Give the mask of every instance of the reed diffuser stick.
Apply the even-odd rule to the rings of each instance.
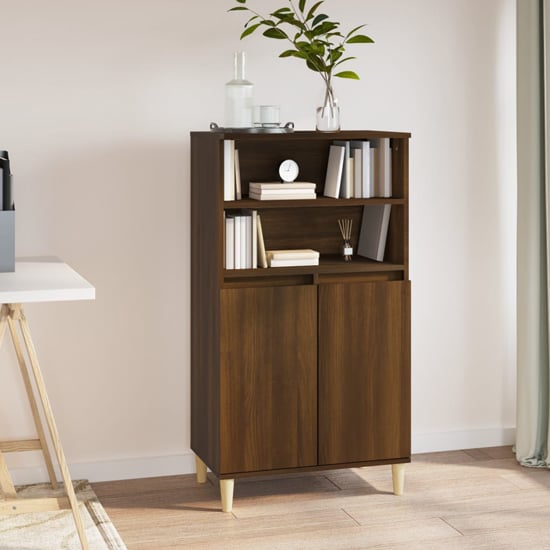
[[[352,228],[353,220],[351,219],[339,219],[338,223],[343,240],[342,253],[345,261],[351,261],[353,252],[353,249],[351,243]]]

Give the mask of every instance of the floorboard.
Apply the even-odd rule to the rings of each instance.
[[[217,481],[210,475],[207,484],[197,484],[194,475],[188,475],[97,483],[93,484],[94,490],[130,550],[196,549],[283,550],[291,549],[346,550],[374,548],[386,550],[437,549],[515,549],[525,546],[550,549],[550,471],[518,466],[510,446],[416,455],[406,468],[405,493],[400,497],[393,496],[390,466],[382,466],[253,479],[236,480],[233,513],[221,513]]]

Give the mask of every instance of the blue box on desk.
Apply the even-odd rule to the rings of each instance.
[[[15,272],[15,210],[9,210],[7,211],[0,211],[0,272]]]

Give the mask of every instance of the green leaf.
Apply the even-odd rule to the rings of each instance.
[[[243,32],[240,37],[241,40],[247,36],[253,33],[258,27],[262,25],[262,23],[257,23],[246,28]]]
[[[235,0],[239,3],[243,3],[242,4],[246,3],[246,0]]]
[[[360,79],[358,75],[355,72],[351,71],[344,71],[337,73],[334,75],[335,77],[353,79],[358,80]]]
[[[339,60],[343,54],[343,50],[340,48],[338,48],[338,49],[330,51],[330,59],[333,63]]]
[[[275,39],[287,39],[288,37],[285,32],[278,28],[273,27],[266,30],[263,34],[264,36]]]
[[[334,66],[336,66],[348,61],[355,59],[357,58],[355,57],[347,57],[343,59],[342,59],[336,63],[335,64]]]
[[[318,14],[314,19],[312,23],[312,27],[314,27],[323,21],[323,20],[328,19],[329,16],[324,14]]]
[[[285,50],[287,51],[283,51],[279,56],[281,58],[289,57],[294,56],[298,53],[296,50]]]
[[[365,35],[355,35],[345,41],[347,43],[351,43],[349,44],[356,43],[374,43],[374,41],[369,37]]]
[[[324,69],[312,63],[310,59],[306,59],[306,64],[308,68],[315,72],[324,72]]]
[[[320,36],[325,35],[336,29],[339,25],[339,23],[332,22],[328,21],[325,21],[319,25],[315,27],[314,27],[312,31],[315,36]]]
[[[256,19],[257,19],[261,16],[257,15],[255,15],[249,19],[245,24],[244,26],[247,27],[250,23]]]
[[[306,0],[300,0],[299,5],[299,9],[302,14],[305,8]]]
[[[352,29],[346,36],[347,37],[351,36],[352,35],[360,29],[366,26],[366,25],[362,24],[364,25],[360,25]]]
[[[239,6],[235,7],[234,7],[228,10],[228,12],[239,11],[249,11],[247,7]]]
[[[312,17],[313,19],[314,14],[318,8],[323,2],[325,0],[321,0],[312,6],[312,7],[309,11],[306,18],[306,21],[309,21]]]

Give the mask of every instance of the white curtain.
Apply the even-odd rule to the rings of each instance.
[[[527,466],[550,467],[549,428],[550,407],[549,346],[549,278],[550,212],[549,208],[550,144],[549,116],[550,112],[550,0],[517,0],[517,50],[518,182],[518,267],[517,271],[518,289],[518,366],[516,455],[519,462]]]

